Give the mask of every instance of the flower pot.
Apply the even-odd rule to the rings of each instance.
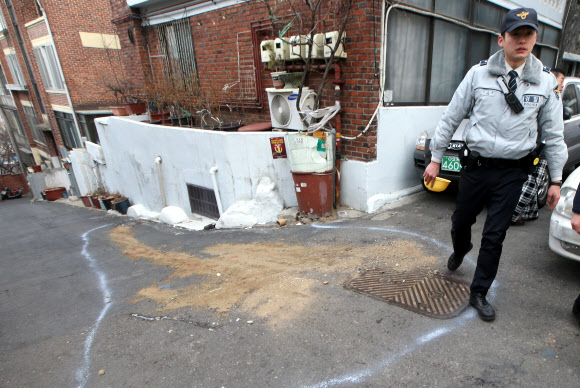
[[[54,188],[48,188],[44,190],[45,195],[47,200],[50,201],[54,201],[63,198],[63,192],[66,192],[66,189],[63,187],[58,187]]]
[[[124,106],[116,106],[114,107],[110,107],[111,110],[115,116],[127,116],[127,113]]]
[[[272,80],[273,82],[274,88],[279,89],[280,89],[284,88],[285,85],[283,80],[281,79],[280,75],[287,73],[284,71],[280,71],[282,72],[275,72],[271,73]]]
[[[86,196],[81,196],[80,198],[83,203],[86,207],[92,207],[92,204],[90,198]]]
[[[100,198],[105,210],[108,210],[113,209],[112,201],[117,197],[113,195],[109,195],[111,196],[104,196]]]
[[[94,208],[101,209],[101,208],[98,196],[90,196],[90,200]]]
[[[112,203],[117,211],[122,214],[126,214],[130,205],[130,204],[129,200],[125,197],[120,197],[115,199]]]
[[[146,104],[144,103],[130,103],[124,105],[125,110],[128,115],[141,114],[147,113],[146,112]]]
[[[31,165],[33,166],[30,166],[33,170],[36,174],[37,173],[42,172],[42,169],[40,165]]]
[[[168,120],[170,116],[170,111],[157,111],[153,112],[150,112],[150,120],[151,122],[155,121]]]

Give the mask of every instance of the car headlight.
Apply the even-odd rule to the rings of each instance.
[[[427,132],[423,132],[419,134],[416,141],[416,149],[421,150],[425,150],[425,146],[427,138]]]
[[[576,189],[569,187],[563,187],[560,194],[560,199],[555,209],[556,213],[566,218],[571,219],[573,215],[573,210],[572,212],[573,205],[573,201],[576,193]]]

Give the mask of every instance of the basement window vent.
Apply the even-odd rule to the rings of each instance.
[[[191,212],[215,219],[219,219],[220,216],[214,190],[191,184],[187,184]]]

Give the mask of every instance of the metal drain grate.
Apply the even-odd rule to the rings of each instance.
[[[348,281],[344,285],[346,289],[395,305],[414,312],[436,318],[445,319],[457,316],[467,307],[470,293],[467,285],[440,275],[436,275],[424,270],[404,272],[400,272],[392,270],[377,270],[366,272]]]

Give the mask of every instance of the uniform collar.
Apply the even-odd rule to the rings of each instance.
[[[526,60],[522,71],[520,74],[520,78],[525,81],[536,84],[539,84],[541,80],[541,74],[543,70],[543,65],[532,53]],[[507,75],[504,51],[503,48],[489,58],[487,68],[490,73],[497,76]]]
[[[517,74],[520,79],[522,77],[522,73],[525,67],[526,63],[525,61],[522,65],[514,69],[512,69],[510,65],[505,60],[506,72],[507,73],[509,73],[509,71],[514,70]]]

